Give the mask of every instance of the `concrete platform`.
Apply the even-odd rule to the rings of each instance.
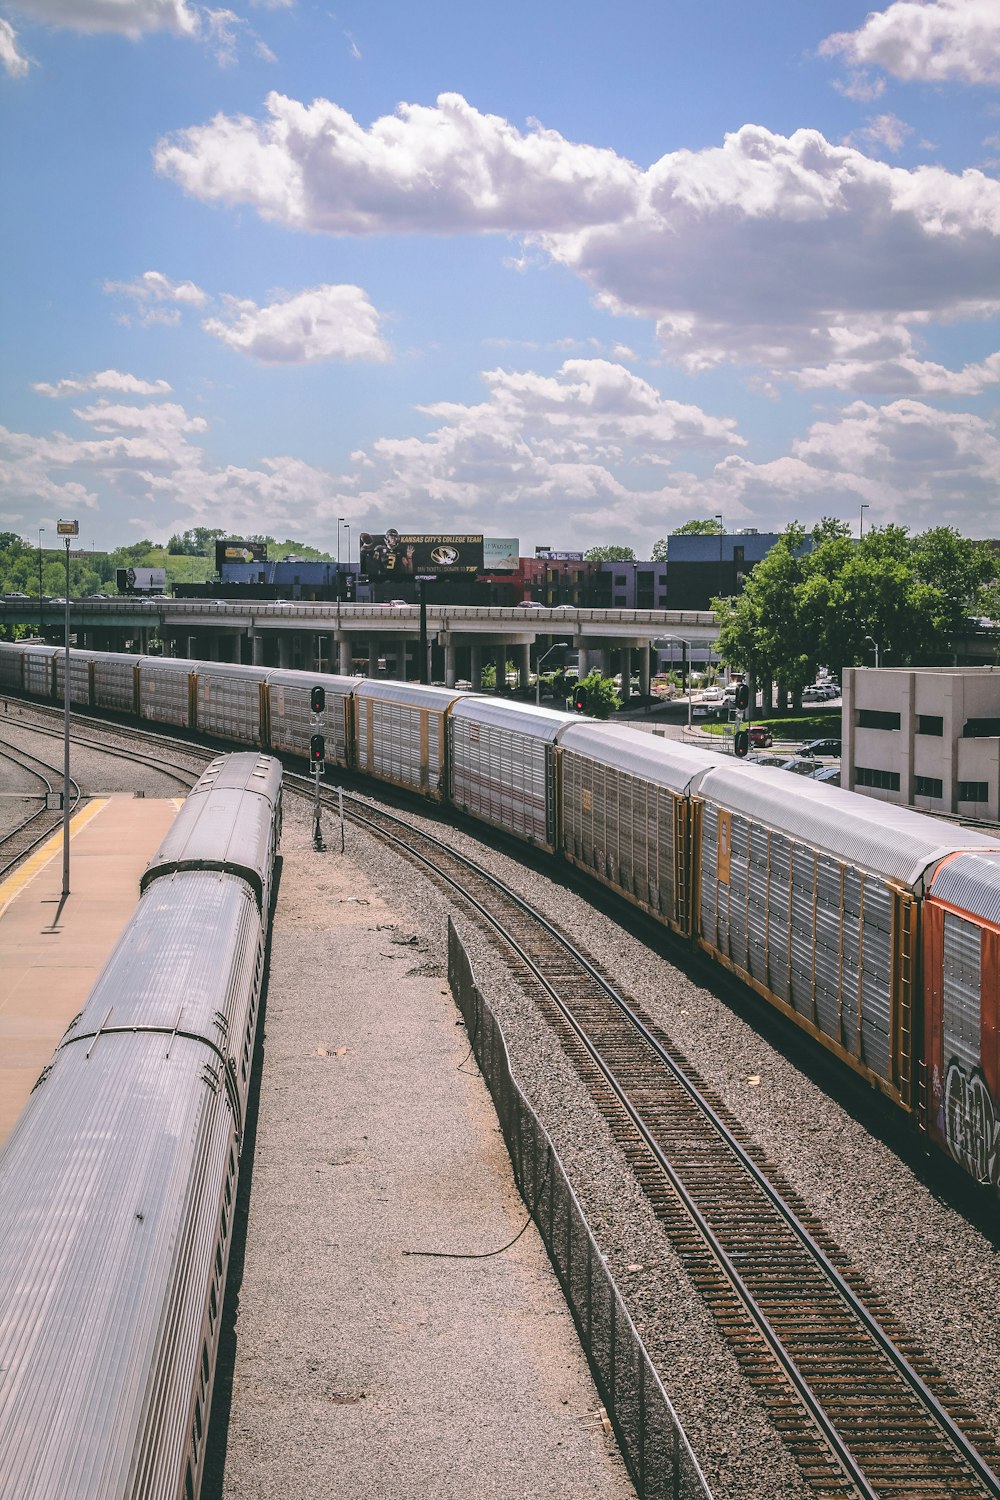
[[[138,799],[127,795],[89,801],[71,820],[70,895],[62,904],[63,838],[61,829],[0,886],[0,1145],[4,1141],[70,1020],[80,1009],[139,899],[139,878],[181,805],[179,799]]]

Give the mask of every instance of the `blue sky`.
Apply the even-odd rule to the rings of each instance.
[[[0,0],[0,157],[5,203],[0,300],[0,526],[28,537],[70,515],[96,547],[203,526],[297,538],[336,552],[339,517],[358,530],[477,531],[565,548],[624,541],[646,557],[653,541],[692,517],[722,513],[728,526],[767,529],[829,515],[921,528],[946,521],[971,536],[1000,535],[1000,9],[995,0],[898,0],[874,12],[849,0],[738,5],[726,0],[470,5],[232,0],[231,9],[167,0]]]

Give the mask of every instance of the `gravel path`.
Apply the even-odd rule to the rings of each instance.
[[[448,840],[476,856],[559,923],[653,1016],[832,1231],[844,1250],[1000,1439],[995,1377],[1000,1364],[1000,1261],[997,1246],[933,1195],[889,1148],[869,1133],[719,999],[628,933],[605,911],[600,890],[589,901],[491,847],[489,840],[449,829]],[[718,1500],[756,1495],[795,1496],[805,1492],[766,1416],[721,1342],[700,1300],[686,1284],[643,1198],[549,1031],[511,983],[490,944],[469,941],[477,973],[503,1023],[515,1070],[555,1141]],[[447,899],[361,831],[349,830],[349,850],[388,897],[407,904],[414,926],[443,951]]]

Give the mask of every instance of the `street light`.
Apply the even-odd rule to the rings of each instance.
[[[548,656],[558,649],[567,649],[569,644],[565,642],[556,642],[551,645],[536,663],[536,706],[540,705],[540,684],[541,668]]]
[[[723,548],[724,526],[722,514],[716,514],[714,518],[719,524],[719,562],[718,585],[718,594],[720,598],[722,597],[723,583]]]
[[[860,510],[859,537],[859,541],[863,539],[864,512],[869,508],[869,503],[861,503]]]
[[[338,520],[337,561],[337,571],[338,607],[342,596],[341,559],[341,538],[342,528],[344,524],[344,517],[340,516]]]
[[[42,598],[43,594],[42,581],[43,558],[42,555],[42,535],[45,529],[44,527],[38,527],[38,564],[39,586],[39,636],[41,637],[43,633],[43,609]]]
[[[66,900],[70,893],[70,709],[71,696],[70,675],[70,551],[71,541],[79,536],[79,523],[75,520],[61,520],[57,521],[57,534],[64,538],[66,578],[64,606],[65,636],[64,677],[64,778],[63,801],[63,866],[62,901]]]
[[[685,649],[685,653],[682,659],[682,672],[687,699],[688,713],[688,729],[692,729],[692,703],[689,666],[689,654],[692,644],[689,640],[671,635],[665,635],[654,639],[653,644],[654,648],[659,645],[661,641],[679,642]]]
[[[879,666],[879,646],[870,635],[865,635],[864,639],[873,646],[875,660],[874,665],[877,670]]]

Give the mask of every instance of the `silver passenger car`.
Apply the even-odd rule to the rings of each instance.
[[[360,679],[337,675],[278,668],[267,673],[269,715],[268,744],[273,750],[308,758],[310,741],[313,733],[322,733],[325,740],[325,758],[343,767],[349,762],[351,697]],[[325,703],[319,727],[313,727],[310,700],[311,690],[318,685],[324,689]]]
[[[486,696],[472,696],[456,701],[448,718],[449,752],[449,800],[457,808],[551,851],[556,846],[555,745],[561,732],[579,721],[571,714]]]
[[[354,738],[357,769],[376,778],[412,789],[436,800],[442,800],[445,790],[446,719],[454,704],[465,695],[452,690],[391,681],[359,679],[352,700],[355,719]]]
[[[912,1107],[910,1066],[918,1006],[917,900],[924,892],[925,879],[941,859],[957,849],[993,844],[986,836],[943,824],[906,808],[880,803],[876,807],[852,793],[799,777],[781,778],[730,763],[712,770],[699,786],[700,944],[807,1029],[858,1072],[905,1107]]]
[[[577,721],[560,735],[561,791],[561,837],[564,856],[686,936],[691,931],[693,874],[688,862],[690,793],[703,775],[725,757],[692,746],[635,732],[626,726]]]

